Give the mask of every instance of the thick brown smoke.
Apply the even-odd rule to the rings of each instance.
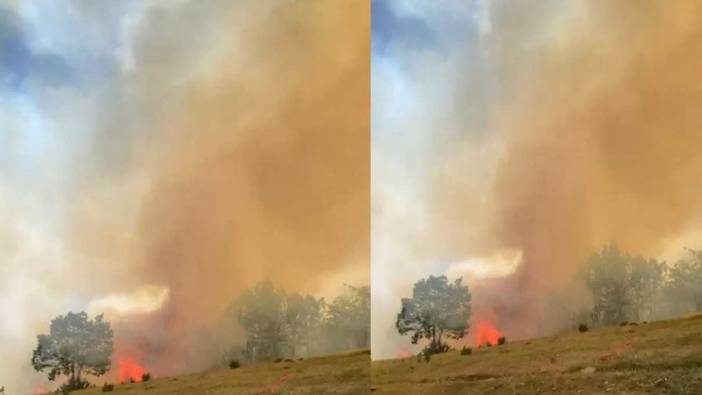
[[[130,337],[149,357],[158,374],[196,368],[202,356],[191,340],[202,337],[199,328],[219,318],[234,297],[260,279],[269,279],[289,290],[319,291],[339,272],[348,274],[348,282],[369,283],[370,181],[370,112],[369,7],[367,2],[252,2],[211,2],[206,22],[190,21],[199,31],[185,31],[185,15],[197,15],[199,8],[182,15],[156,10],[147,15],[134,49],[136,75],[125,76],[124,84],[135,87],[137,94],[125,99],[141,125],[107,125],[96,149],[110,149],[114,131],[122,127],[131,135],[128,149],[110,153],[99,169],[91,169],[81,192],[88,195],[77,204],[73,230],[85,261],[110,263],[84,269],[102,283],[165,285],[171,296],[162,310],[144,319],[130,320]],[[126,185],[101,203],[94,191],[108,183],[96,180],[103,176],[115,178]],[[180,40],[185,40],[198,58],[184,59]],[[129,207],[114,195],[133,202],[132,193],[141,197]],[[122,221],[122,211],[133,213],[134,222]],[[192,76],[182,71],[183,64],[190,64]],[[207,33],[207,40],[192,37]]]
[[[491,126],[505,143],[488,209],[494,218],[484,244],[523,251],[523,264],[508,279],[477,284],[475,302],[480,309],[495,311],[505,327],[522,336],[537,334],[543,327],[546,294],[564,288],[588,254],[610,242],[617,242],[624,250],[658,257],[673,241],[692,229],[702,210],[698,180],[702,168],[702,87],[698,78],[702,65],[702,3],[695,1],[662,2],[654,1],[599,1],[568,4],[491,2],[492,33],[486,46],[501,78],[499,98],[493,105]],[[469,202],[477,191],[469,190],[458,193],[454,189],[447,200],[458,212],[465,212],[460,196]],[[463,243],[459,250],[475,251],[475,244]],[[562,14],[549,19],[557,8]]]

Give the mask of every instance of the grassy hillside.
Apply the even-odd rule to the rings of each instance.
[[[114,391],[106,394],[125,395],[179,395],[184,395],[285,394],[369,394],[369,380],[370,357],[368,349],[331,356],[307,359],[299,361],[262,364],[244,367],[233,370],[229,369],[165,378],[159,378],[143,383],[116,385]],[[76,395],[91,395],[104,394],[100,388],[72,392]]]
[[[457,394],[476,393],[535,394],[548,393],[571,394],[614,393],[679,393],[702,394],[702,314],[691,317],[645,324],[604,328],[582,333],[577,332],[473,350],[472,354],[463,356],[457,351],[434,356],[429,363],[419,362],[414,358],[379,361],[372,363],[373,394]]]

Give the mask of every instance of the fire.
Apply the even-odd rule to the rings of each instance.
[[[413,356],[415,355],[404,347],[403,346],[399,346],[397,353],[397,357],[400,358],[408,358]]]
[[[119,359],[118,366],[118,375],[119,381],[124,382],[131,380],[136,381],[141,381],[142,377],[146,371],[139,362],[132,358],[124,357]]]
[[[34,395],[40,395],[49,393],[49,391],[45,385],[41,382],[36,382],[33,387],[32,390],[31,394]],[[0,392],[1,395],[4,392]]]
[[[497,344],[498,340],[502,335],[502,334],[495,326],[491,321],[487,320],[477,320],[475,324],[476,328],[476,344],[479,346],[484,345],[487,343],[493,345]]]

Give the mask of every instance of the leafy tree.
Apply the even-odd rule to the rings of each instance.
[[[342,349],[357,348],[366,348],[370,346],[370,286],[357,287],[346,285],[346,292],[336,297],[327,307],[325,322],[328,335],[332,338],[336,340],[337,347]]]
[[[665,268],[665,263],[652,259],[644,259],[642,256],[632,257],[630,265],[629,281],[631,304],[632,304],[631,319],[635,321],[645,320],[649,320],[656,315],[661,292],[664,284]]]
[[[606,246],[598,253],[592,255],[585,266],[586,282],[593,296],[592,320],[594,324],[605,325],[612,325],[631,320],[650,319],[656,312],[658,297],[662,288],[665,271],[665,264],[656,260],[622,253],[616,244],[611,244]]]
[[[668,287],[671,293],[677,300],[685,305],[687,311],[693,309],[696,311],[702,311],[702,250],[697,250],[687,249],[687,256],[679,260],[670,268],[669,272]]]
[[[103,315],[98,315],[94,320],[90,320],[85,312],[77,313],[70,312],[63,316],[57,317],[51,321],[49,335],[38,335],[38,344],[32,355],[32,365],[36,371],[43,371],[48,369],[48,378],[53,381],[59,376],[63,375],[68,376],[68,382],[64,388],[68,390],[73,389],[85,388],[87,382],[82,378],[84,374],[98,376],[105,374],[110,368],[113,345],[113,332],[109,323],[104,320]]]
[[[281,358],[317,355],[355,348],[369,347],[370,339],[370,287],[357,287],[347,286],[346,292],[334,299],[331,305],[312,296],[295,293],[290,294],[278,289],[269,281],[259,282],[253,289],[245,291],[237,300],[232,308],[236,313],[239,324],[246,334],[246,343],[242,351],[230,350],[225,359],[237,357],[250,362],[269,361]]]
[[[423,352],[428,355],[432,353],[446,351],[448,347],[444,339],[461,339],[467,334],[469,327],[468,322],[471,312],[471,295],[467,285],[462,284],[462,278],[456,279],[453,283],[449,283],[446,276],[430,276],[426,279],[421,279],[414,285],[412,298],[405,298],[401,300],[402,308],[397,317],[396,326],[399,333],[403,335],[412,332],[411,341],[414,345],[421,339],[427,339],[431,341]]]
[[[312,354],[317,348],[318,337],[321,324],[321,318],[322,310],[325,306],[323,299],[317,299],[309,295],[303,295],[295,293],[286,296],[284,306],[283,318],[284,322],[284,336],[288,349],[288,356],[292,357]]]
[[[284,328],[283,311],[286,296],[284,292],[276,289],[270,281],[264,281],[257,284],[253,289],[245,291],[241,296],[239,302],[239,322],[246,332],[247,338],[244,353],[246,358],[251,361],[271,361],[282,355],[284,336],[283,332]]]
[[[628,280],[628,275],[630,256],[621,254],[617,245],[611,244],[604,247],[601,252],[593,254],[587,262],[587,284],[594,298],[593,313],[593,323],[607,325],[617,324],[628,319],[628,311],[631,307],[632,302],[630,296]]]

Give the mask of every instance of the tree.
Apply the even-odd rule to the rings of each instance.
[[[617,245],[611,244],[604,247],[601,252],[593,254],[587,262],[587,284],[593,296],[593,323],[603,325],[613,325],[627,320],[628,312],[632,304],[629,290],[628,277],[630,256],[622,255]]]
[[[286,296],[284,292],[276,289],[270,281],[258,282],[253,289],[247,290],[241,295],[239,302],[239,322],[245,331],[247,337],[245,351],[245,357],[251,361],[269,361],[281,356],[284,342],[284,304]]]
[[[655,317],[657,313],[659,298],[662,289],[665,272],[665,263],[652,259],[645,259],[642,257],[639,256],[631,258],[629,278],[630,295],[632,307],[632,315],[631,319],[635,321],[644,320],[649,320]]]
[[[669,272],[668,287],[673,296],[685,305],[687,311],[693,309],[696,311],[702,311],[702,250],[697,250],[687,249],[687,256],[679,260],[670,268]]]
[[[346,285],[346,292],[336,297],[333,301],[327,308],[326,319],[325,321],[328,335],[332,343],[336,343],[337,347],[341,349],[358,348],[366,348],[370,346],[370,286],[357,287]]]
[[[585,267],[587,285],[593,296],[592,320],[594,324],[605,325],[613,325],[632,320],[651,319],[656,312],[659,296],[663,283],[665,271],[665,263],[653,259],[622,253],[616,244],[606,245],[599,253],[592,254]]]
[[[446,276],[430,276],[426,279],[421,279],[414,285],[412,298],[401,298],[402,308],[397,317],[396,326],[399,333],[403,335],[412,332],[411,342],[416,345],[420,339],[427,339],[431,341],[424,351],[428,355],[432,353],[446,351],[448,347],[444,339],[461,339],[468,333],[469,326],[468,322],[471,312],[471,296],[468,286],[462,284],[462,278],[456,279],[453,283],[449,283]]]
[[[36,371],[49,370],[48,375],[49,380],[55,380],[57,376],[66,375],[69,379],[66,388],[71,389],[84,388],[88,382],[83,379],[83,374],[98,376],[104,374],[110,369],[111,357],[113,350],[113,332],[109,323],[105,321],[103,315],[98,315],[94,320],[90,320],[85,312],[77,313],[70,312],[63,316],[59,316],[51,321],[49,335],[38,335],[38,344],[32,355],[32,365]]]
[[[284,306],[284,336],[288,349],[288,355],[293,357],[314,354],[317,347],[319,332],[321,324],[321,318],[322,310],[325,306],[323,299],[317,299],[309,295],[302,295],[298,293],[294,293],[286,296]]]

